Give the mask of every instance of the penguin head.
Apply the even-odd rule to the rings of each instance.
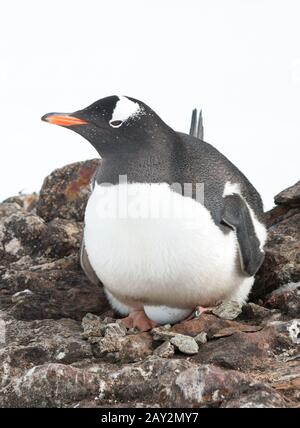
[[[153,142],[157,133],[166,134],[170,132],[170,128],[159,118],[159,116],[144,103],[131,97],[123,96],[110,96],[99,100],[84,109],[76,111],[73,113],[49,113],[43,116],[41,120],[54,124],[66,127],[80,134],[91,143],[102,157],[117,154],[124,151],[137,150],[144,148],[147,143]]]

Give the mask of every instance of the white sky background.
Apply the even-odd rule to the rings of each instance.
[[[0,200],[22,191],[38,191],[44,177],[54,169],[71,162],[96,157],[96,152],[82,137],[65,129],[41,122],[40,117],[45,113],[53,111],[70,112],[80,109],[100,98],[119,93],[143,100],[176,130],[188,132],[191,111],[194,106],[202,107],[204,116],[205,140],[214,145],[243,171],[262,194],[266,208],[270,208],[275,194],[300,179],[300,0],[116,0],[112,1],[92,0],[53,0],[49,2],[11,0],[1,5],[0,28],[0,111],[1,129]]]

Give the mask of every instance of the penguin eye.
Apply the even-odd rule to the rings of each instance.
[[[123,121],[119,120],[114,120],[109,122],[110,126],[114,128],[118,128],[122,125]]]

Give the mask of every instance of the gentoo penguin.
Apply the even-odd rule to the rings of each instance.
[[[125,317],[122,321],[129,327],[137,327],[145,331],[157,324],[176,323],[188,317],[197,306],[207,307],[232,301],[242,304],[246,301],[254,281],[254,276],[262,263],[264,255],[263,248],[266,238],[266,231],[263,221],[263,205],[259,194],[249,181],[228,159],[212,146],[196,137],[200,133],[196,115],[191,130],[194,136],[174,131],[150,108],[143,102],[127,96],[111,96],[102,99],[83,109],[70,114],[50,113],[43,116],[42,120],[69,128],[81,135],[93,145],[101,157],[101,163],[95,175],[93,189],[85,210],[84,245],[81,259],[92,282],[97,283],[100,279],[112,307]]]

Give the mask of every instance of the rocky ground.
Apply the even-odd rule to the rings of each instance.
[[[174,326],[161,327],[145,333],[127,330],[117,321],[117,316],[109,309],[102,290],[88,282],[80,268],[78,257],[84,209],[89,192],[89,181],[99,161],[93,160],[70,165],[55,171],[46,179],[39,195],[16,196],[0,203],[0,407],[124,407],[128,406],[243,407],[299,407],[300,392],[300,182],[275,197],[276,207],[265,215],[269,233],[265,261],[258,275],[251,299],[236,320],[223,319],[213,314],[206,314]]]

